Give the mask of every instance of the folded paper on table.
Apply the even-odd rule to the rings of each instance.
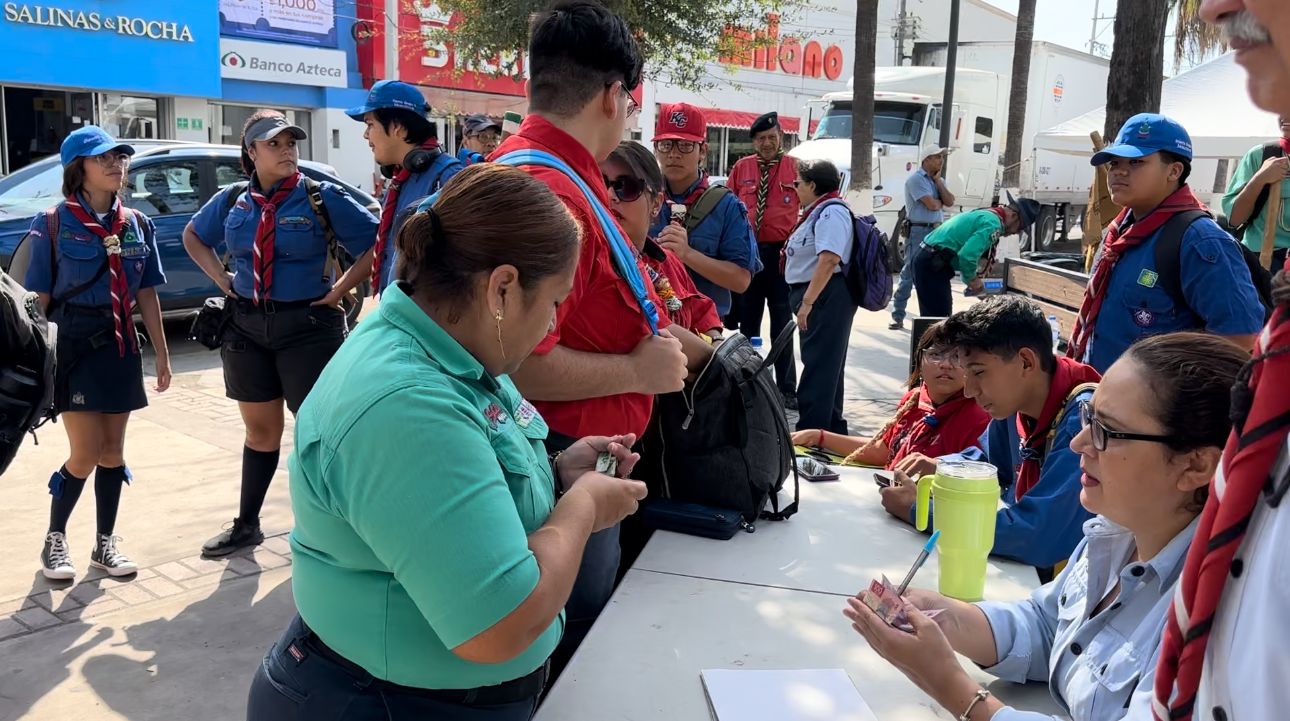
[[[845,670],[841,669],[775,670],[748,670],[706,669],[700,672],[713,721],[878,721],[876,716],[861,696]]]

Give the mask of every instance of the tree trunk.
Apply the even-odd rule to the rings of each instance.
[[[1164,41],[1170,0],[1118,0],[1114,29],[1114,44],[1110,60],[1104,135],[1110,145],[1123,124],[1135,114],[1146,112],[1158,112],[1160,107],[1164,64]]]
[[[1019,0],[1013,58],[1005,150],[1003,185],[1008,188],[1019,187],[1025,127],[1025,121],[1036,8],[1037,0]]]
[[[851,171],[847,197],[854,210],[862,214],[873,213],[872,183],[874,92],[874,83],[876,68],[876,47],[878,8],[878,0],[857,0],[855,33],[856,41],[853,69],[852,135],[851,150]]]

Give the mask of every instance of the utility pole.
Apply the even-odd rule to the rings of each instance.
[[[400,75],[399,40],[399,0],[386,0],[384,17],[385,21],[385,79],[399,79]]]
[[[951,0],[949,28],[949,35],[947,45],[944,92],[943,94],[939,145],[944,148],[950,147],[952,126],[954,121],[953,102],[957,57],[957,50],[960,20],[960,0]],[[943,170],[942,177],[947,177]]]
[[[1097,27],[1099,18],[1100,0],[1094,0],[1094,8],[1091,33],[1089,41],[1089,54],[1096,54],[1097,42]]]
[[[903,65],[906,34],[906,25],[907,21],[906,8],[906,0],[900,0],[896,31],[896,36],[894,65],[898,67]]]

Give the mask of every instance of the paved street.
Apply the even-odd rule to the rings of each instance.
[[[93,491],[90,483],[69,526],[69,539],[80,574],[74,584],[50,584],[39,575],[38,557],[49,515],[48,477],[65,460],[66,440],[60,426],[46,426],[35,445],[28,443],[0,482],[6,506],[0,544],[7,552],[9,574],[0,578],[0,720],[34,719],[224,720],[242,718],[248,681],[264,651],[291,616],[289,531],[291,524],[286,468],[291,426],[278,473],[264,509],[263,526],[271,538],[261,548],[217,562],[199,559],[200,544],[235,516],[243,435],[235,404],[224,398],[219,355],[182,339],[184,325],[170,325],[175,376],[171,390],[163,394],[150,393],[151,406],[133,416],[127,438],[127,458],[136,480],[125,492],[117,532],[124,540],[121,546],[143,569],[135,578],[121,581],[86,572],[94,528]],[[860,312],[853,330],[847,377],[846,412],[854,430],[871,430],[893,412],[907,369],[909,333],[887,331],[888,314]],[[969,303],[956,293],[956,305]]]

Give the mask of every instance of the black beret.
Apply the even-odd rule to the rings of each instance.
[[[772,111],[759,116],[752,124],[750,130],[750,136],[754,136],[760,133],[770,129],[779,127],[778,116],[777,112]]]

